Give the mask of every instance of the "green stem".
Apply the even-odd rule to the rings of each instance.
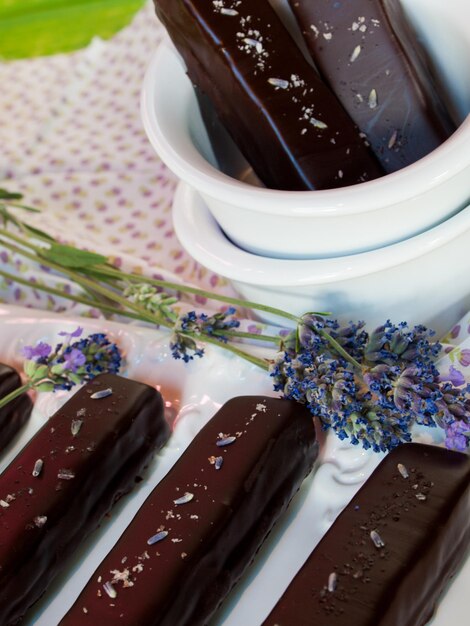
[[[356,368],[362,371],[361,364],[355,359],[328,333],[322,329],[318,331],[321,336],[327,340],[337,353],[338,353]]]
[[[22,395],[30,389],[34,387],[34,383],[31,381],[16,389],[0,399],[0,409],[7,405],[10,402]]]
[[[195,335],[189,333],[185,335],[182,332],[181,335],[185,336],[189,336],[196,340],[200,340],[206,343],[212,344],[231,352],[236,355],[257,366],[266,371],[269,371],[269,362],[265,359],[261,359],[250,354],[238,348],[232,344],[228,343],[224,343],[217,339],[213,337],[204,335],[203,337]]]
[[[109,268],[97,264],[94,268],[99,274],[123,280],[126,279],[130,281],[150,284],[155,286],[200,296],[213,301],[218,301],[268,313],[294,321],[297,325],[299,321],[299,317],[274,307],[240,299],[228,296],[224,296],[195,287],[188,286],[183,284],[140,276]]]
[[[278,336],[271,336],[239,331],[226,331],[223,330],[219,331],[215,331],[213,334],[217,336],[223,336],[228,338],[241,339],[246,338],[246,339],[263,341],[277,344],[278,346],[281,342],[282,338]]]
[[[101,303],[82,297],[64,292],[62,290],[39,283],[33,283],[30,281],[4,271],[0,269],[0,275],[9,280],[46,293],[70,300],[71,301],[108,312],[112,314],[124,316],[132,319],[139,320],[141,319],[140,315],[126,311]]]

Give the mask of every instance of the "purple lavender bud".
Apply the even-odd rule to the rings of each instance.
[[[34,346],[24,346],[22,350],[22,355],[28,360],[36,360],[42,358],[47,358],[52,351],[52,347],[48,344],[43,342],[39,342]]]

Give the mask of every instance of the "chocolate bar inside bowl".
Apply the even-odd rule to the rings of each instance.
[[[379,177],[383,171],[357,129],[335,96],[324,84],[298,48],[274,10],[267,1],[208,2],[204,0],[155,0],[156,11],[185,62],[189,77],[202,93],[209,98],[220,119],[262,182],[269,188],[298,190],[343,187]]]
[[[453,133],[456,127],[443,103],[442,86],[437,80],[429,59],[401,5],[400,0],[289,0],[313,59],[322,76],[339,98],[345,109],[365,135],[385,171],[391,173],[411,164],[433,151]]]

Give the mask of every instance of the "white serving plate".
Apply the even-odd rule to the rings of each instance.
[[[17,367],[20,363],[19,352],[22,346],[40,341],[55,342],[58,330],[73,330],[78,325],[84,326],[86,333],[103,331],[124,350],[127,359],[124,374],[160,388],[166,400],[167,414],[175,428],[168,444],[152,463],[144,479],[133,492],[114,508],[110,516],[84,544],[43,598],[30,612],[24,626],[55,626],[74,601],[97,566],[114,544],[149,493],[176,461],[197,432],[226,400],[239,394],[273,395],[268,376],[256,367],[217,348],[209,347],[203,360],[186,365],[171,358],[168,347],[168,334],[130,324],[126,325],[99,320],[75,319],[39,311],[0,305],[0,359]],[[245,577],[228,599],[213,621],[213,626],[259,626],[318,541],[377,464],[381,457],[331,438],[322,439],[320,465],[315,475],[309,478],[293,501],[287,514],[277,526]],[[470,583],[470,559],[466,564],[442,600],[432,626],[456,626],[465,624],[467,612],[464,591]],[[1,471],[48,418],[67,399],[68,393],[56,394],[43,394],[37,399],[30,422],[13,443],[0,456]]]

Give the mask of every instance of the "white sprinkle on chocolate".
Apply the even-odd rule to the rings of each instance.
[[[385,544],[378,532],[376,530],[372,530],[370,533],[370,537],[376,548],[381,548],[385,547]]]
[[[33,520],[36,527],[40,528],[44,526],[46,524],[47,520],[47,516],[36,516]]]
[[[107,581],[107,582],[103,584],[103,588],[106,593],[111,599],[115,599],[117,596],[117,592],[110,581]]]
[[[311,117],[310,120],[309,120],[312,125],[316,128],[323,130],[328,128],[327,124],[322,121],[317,119],[313,117]]]
[[[113,392],[111,388],[107,388],[96,392],[90,396],[90,399],[96,400],[105,398],[111,395],[112,395]]]
[[[226,8],[222,7],[220,10],[220,13],[224,15],[230,16],[234,16],[238,15],[238,11],[237,11],[234,9]]]
[[[216,470],[220,470],[223,464],[223,460],[224,461],[223,457],[219,456],[220,457],[216,457],[214,465]]]
[[[71,480],[75,478],[75,474],[72,470],[68,469],[60,469],[56,477],[62,480]]]
[[[148,539],[147,542],[148,545],[153,545],[165,539],[168,536],[169,532],[164,530],[157,533]]]
[[[224,438],[217,441],[216,444],[219,447],[223,447],[228,446],[234,443],[235,442],[237,438],[234,436],[230,436],[225,438]]]
[[[174,504],[177,505],[181,505],[189,503],[194,498],[194,494],[190,493],[191,492],[186,492],[183,496],[175,500],[174,499]]]
[[[368,99],[368,104],[369,108],[374,109],[376,108],[378,104],[378,100],[377,93],[375,89],[372,89],[369,94]]]
[[[256,406],[256,410],[260,412],[264,412],[264,414],[267,410],[267,406],[265,404],[259,403]]]
[[[409,478],[409,473],[407,469],[403,464],[399,463],[398,462],[397,468],[402,477],[406,479]]]
[[[419,501],[423,501],[427,500],[427,496],[426,495],[421,493],[417,493],[415,496]]]
[[[0,499],[0,506],[3,508],[9,508],[9,503],[2,499]]]
[[[328,579],[328,584],[327,588],[330,593],[332,593],[336,590],[337,586],[337,580],[338,578],[336,572],[331,572]]]
[[[395,130],[390,137],[388,144],[388,148],[391,149],[392,149],[396,142],[397,138],[397,131]]]
[[[355,61],[359,56],[361,52],[362,49],[360,45],[357,45],[354,49],[350,57],[350,61],[351,63]]]
[[[44,463],[42,459],[37,459],[34,465],[33,472],[32,470],[32,475],[33,477],[37,477],[41,474],[43,467]]]
[[[71,423],[71,434],[75,437],[79,433],[83,423],[83,420],[79,419],[73,419]]]
[[[290,85],[289,81],[283,79],[277,78],[268,78],[268,83],[277,88],[282,89],[288,89]]]

